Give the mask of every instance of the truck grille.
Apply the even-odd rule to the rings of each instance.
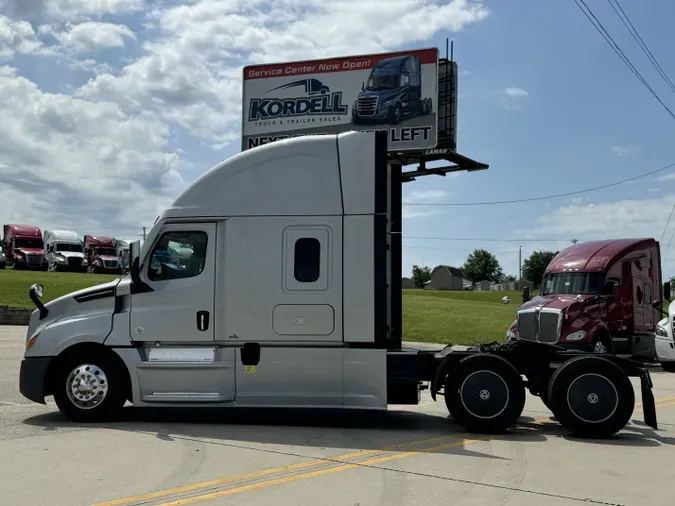
[[[363,116],[370,115],[374,115],[376,111],[377,107],[378,99],[377,97],[363,97],[358,99],[358,113]]]
[[[68,266],[71,268],[80,268],[82,265],[82,258],[74,257],[70,257],[66,260],[68,260]]]
[[[518,332],[520,339],[550,343],[554,343],[558,341],[559,337],[559,323],[561,315],[560,311],[540,310],[528,310],[519,312],[517,318]]]
[[[26,261],[27,265],[32,266],[41,266],[43,261],[43,255],[39,254],[27,254],[26,257]]]
[[[112,269],[117,268],[117,261],[115,260],[104,260],[103,263],[105,268],[109,268]]]

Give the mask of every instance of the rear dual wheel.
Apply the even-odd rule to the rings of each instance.
[[[526,395],[523,381],[517,370],[506,360],[496,355],[486,353],[467,356],[454,365],[447,377],[445,388],[445,401],[452,418],[469,432],[491,434],[504,432],[518,420],[524,408]]]
[[[635,404],[635,393],[629,378],[618,365],[604,358],[590,355],[577,357],[563,363],[555,372],[550,380],[547,397],[551,408],[559,422],[576,436],[588,438],[608,438],[624,428],[631,418]]]

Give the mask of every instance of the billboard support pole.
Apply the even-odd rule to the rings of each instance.
[[[402,266],[402,187],[403,183],[402,172],[402,165],[395,161],[388,161],[389,181],[389,196],[388,200],[389,210],[390,255],[389,306],[390,313],[389,317],[390,325],[389,339],[391,344],[389,349],[400,349],[402,345],[402,333],[403,329],[402,316],[402,279],[403,275]]]

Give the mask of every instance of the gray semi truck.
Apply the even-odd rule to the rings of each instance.
[[[625,427],[633,412],[636,397],[629,376],[640,377],[646,424],[657,427],[650,373],[642,364],[611,355],[569,351],[552,344],[523,341],[460,351],[449,346],[437,353],[402,347],[399,327],[402,292],[393,257],[400,254],[400,239],[392,229],[392,217],[398,202],[384,132],[350,132],[333,135],[312,135],[284,140],[238,153],[200,176],[158,218],[143,244],[131,243],[131,272],[113,281],[65,295],[43,305],[43,285],[35,284],[28,291],[37,308],[30,317],[20,375],[20,392],[30,400],[41,403],[52,394],[59,409],[74,421],[95,421],[113,417],[127,401],[143,407],[265,407],[385,410],[391,405],[420,403],[421,391],[428,388],[434,401],[441,394],[454,420],[472,433],[503,433],[517,421],[524,408],[527,389],[547,389],[550,408],[563,426],[580,436],[609,436]],[[181,262],[165,262],[166,252],[178,249],[191,253]]]

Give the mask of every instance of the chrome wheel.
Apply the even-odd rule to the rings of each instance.
[[[69,401],[78,408],[85,410],[92,409],[100,405],[106,397],[108,390],[108,380],[102,369],[95,365],[91,364],[82,364],[71,371],[66,380],[66,391]]]

